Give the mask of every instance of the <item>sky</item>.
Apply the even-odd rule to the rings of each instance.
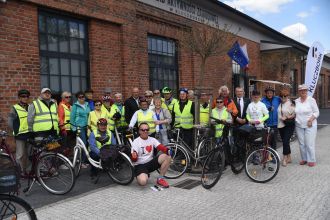
[[[330,0],[220,0],[224,3],[240,11],[274,29],[306,45],[307,46],[311,46],[313,42],[318,41],[322,44],[325,49],[325,53],[330,53]]]

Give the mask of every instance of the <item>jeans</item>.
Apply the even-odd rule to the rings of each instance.
[[[298,139],[300,150],[301,157],[303,161],[312,162],[316,162],[315,153],[315,143],[317,131],[317,126],[316,124],[311,127],[304,128],[296,127],[296,131]]]
[[[159,135],[160,135],[158,140],[161,144],[166,145],[169,143],[168,137],[167,134],[167,129],[162,129],[159,131]]]
[[[80,130],[80,134],[79,136],[85,145],[88,150],[87,134],[87,129],[85,128]],[[84,151],[82,151],[82,162],[84,163],[88,163],[87,157]]]
[[[270,141],[270,145],[272,149],[276,150],[277,148],[277,142],[278,130],[277,125],[275,126],[270,126],[274,131],[274,135],[272,137]]]
[[[295,126],[293,125],[289,126],[287,126],[278,129],[282,140],[283,146],[283,155],[287,155],[291,154],[290,143],[290,139],[293,134]]]
[[[99,161],[100,159],[99,155],[98,155],[95,153],[91,151],[90,152],[89,154],[92,159],[96,161]],[[91,169],[90,169],[92,177],[93,175],[97,175],[97,174],[99,170],[99,169],[95,167],[92,165],[91,164]]]

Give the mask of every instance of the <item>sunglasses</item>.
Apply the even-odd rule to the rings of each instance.
[[[85,98],[85,96],[78,96],[79,99]]]
[[[70,96],[65,96],[66,99],[67,97],[67,99],[72,97]]]
[[[140,131],[145,132],[149,132],[149,129],[140,129]]]
[[[95,106],[101,106],[103,104],[95,104]]]
[[[147,98],[151,98],[153,96],[144,96]]]
[[[282,98],[286,98],[288,96],[279,96]]]
[[[27,95],[22,95],[19,97],[24,98],[29,98],[29,96]]]
[[[160,92],[154,92],[154,94],[160,94]]]
[[[216,101],[216,103],[223,103],[223,101]]]

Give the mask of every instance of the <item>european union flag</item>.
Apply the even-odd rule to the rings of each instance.
[[[232,48],[227,52],[227,53],[229,57],[236,62],[243,68],[247,66],[249,62],[247,55],[245,54],[237,41],[233,44]]]

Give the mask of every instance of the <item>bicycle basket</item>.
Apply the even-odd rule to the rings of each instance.
[[[0,155],[0,193],[3,193],[14,192],[18,191],[19,186],[20,174],[20,170],[18,166],[16,166],[9,156],[5,155]]]

